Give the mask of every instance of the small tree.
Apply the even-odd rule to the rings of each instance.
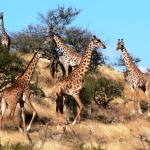
[[[21,73],[21,71],[23,67],[23,60],[20,58],[14,53],[13,53],[7,51],[3,51],[1,48],[0,51],[0,89],[1,89],[7,84],[11,82],[11,83],[14,82],[15,78],[20,71]]]
[[[42,26],[38,25],[37,26],[29,25],[27,28],[27,29],[20,31],[22,32],[15,33],[11,33],[12,40],[12,44],[11,44],[14,50],[25,53],[33,52],[39,48],[40,47],[41,47],[44,41],[45,34],[44,33],[46,32],[44,28]]]
[[[34,25],[30,25],[26,28],[28,29],[23,30],[20,32],[11,34],[12,40],[12,45],[14,49],[23,52],[31,52],[38,48],[38,47],[42,46],[47,53],[47,58],[51,59],[55,57],[61,57],[62,53],[61,52],[54,43],[55,42],[51,42],[48,46],[44,46],[43,44],[45,37],[47,34],[47,30],[52,27],[54,31],[60,35],[63,39],[65,43],[70,45],[72,47],[79,53],[84,54],[88,41],[92,38],[93,34],[89,31],[80,27],[75,27],[70,25],[77,16],[78,16],[81,11],[82,10],[76,10],[75,8],[71,7],[65,8],[64,6],[60,6],[58,5],[56,9],[53,9],[49,11],[45,14],[38,13],[38,18],[41,23],[40,25],[32,26]],[[91,64],[91,68],[94,69],[101,63],[105,63],[105,59],[102,54],[101,52],[96,49],[93,52]],[[51,68],[54,68],[53,64]]]
[[[81,92],[80,93],[80,97],[85,107],[94,101],[98,106],[101,106],[105,108],[108,106],[109,102],[115,99],[115,98],[123,96],[124,85],[122,82],[116,81],[112,79],[108,79],[104,77],[100,77],[96,78],[89,75],[89,76],[86,77],[84,83],[85,81],[85,86]],[[66,98],[65,103],[68,108],[72,111],[73,109],[73,114],[75,115],[77,111],[77,104],[73,97],[71,96],[66,96]]]
[[[106,107],[109,103],[111,101],[115,99],[113,98],[120,97],[121,97],[124,89],[124,87],[123,83],[116,81],[112,79],[108,79],[104,77],[100,77],[96,79],[96,78],[89,76],[87,76],[85,80],[85,87],[82,92],[81,95],[82,100],[86,103],[88,103],[92,101],[93,100],[95,101],[97,105]]]

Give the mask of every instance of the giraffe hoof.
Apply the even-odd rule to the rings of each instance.
[[[72,124],[73,125],[77,124],[76,123],[75,119]]]
[[[30,126],[28,126],[27,129],[28,132],[30,130]]]

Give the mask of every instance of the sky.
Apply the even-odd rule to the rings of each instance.
[[[113,62],[123,53],[120,51],[116,51],[116,45],[118,39],[124,39],[124,43],[127,50],[130,53],[134,56],[140,58],[141,62],[138,63],[138,67],[143,71],[148,67],[150,67],[150,0],[89,0],[0,0],[0,12],[4,12],[4,18],[5,28],[8,34],[12,32],[17,32],[21,31],[26,28],[31,24],[40,24],[38,17],[38,13],[46,14],[50,10],[56,9],[58,5],[67,8],[71,6],[76,9],[81,11],[80,13],[72,23],[72,26],[79,26],[83,28],[87,28],[89,30],[103,41],[107,41],[107,49],[101,51],[109,60],[109,63]]]

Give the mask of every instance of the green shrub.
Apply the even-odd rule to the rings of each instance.
[[[106,107],[110,101],[117,97],[121,97],[123,94],[124,86],[122,82],[111,79],[108,79],[104,77],[100,77],[96,79],[96,78],[89,76],[88,75],[85,79],[85,87],[81,93],[81,98],[83,102],[83,103],[87,104],[93,100],[99,105],[102,105]]]
[[[0,145],[0,150],[32,150],[33,148],[29,145],[23,145],[20,143],[16,143],[18,144],[11,145],[5,144],[7,145]]]
[[[104,150],[100,145],[96,146],[95,146],[91,144],[90,146],[86,146],[85,148],[84,143],[79,143],[75,145],[73,149],[74,150]]]
[[[21,73],[23,66],[23,61],[22,59],[18,57],[16,53],[12,53],[3,49],[0,49],[0,89],[4,87],[7,83],[12,82],[16,81],[15,80],[15,78],[20,71]]]
[[[96,78],[91,76],[87,76],[85,79],[84,83],[84,87],[80,94],[80,97],[82,102],[86,108],[89,108],[85,106],[87,106],[88,105],[94,101],[95,101],[98,106],[102,106],[105,108],[107,107],[110,101],[115,100],[113,99],[119,97],[123,96],[123,93],[124,87],[123,83],[112,79],[108,79],[104,77],[102,77]],[[66,104],[72,113],[73,110],[73,115],[76,115],[77,111],[77,104],[73,97],[71,96],[66,96],[65,104]],[[82,117],[87,117],[86,112],[84,112],[83,114],[82,112]]]

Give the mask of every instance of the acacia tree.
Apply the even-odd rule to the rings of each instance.
[[[81,11],[82,10],[77,10],[74,8],[70,7],[66,9],[63,7],[58,6],[58,8],[54,10],[50,10],[45,17],[43,14],[39,14],[39,18],[44,25],[45,23],[48,27],[53,28],[53,30],[57,32],[64,40],[65,44],[66,43],[79,53],[84,54],[87,43],[91,38],[93,35],[89,30],[81,28],[82,27],[73,27],[75,26],[70,27],[70,25],[72,22],[77,16]],[[103,63],[104,64],[106,59],[103,57],[102,53],[95,48],[93,52],[91,63],[91,67],[89,68],[95,69],[98,65]],[[53,51],[56,51],[54,52],[59,53],[59,57],[61,55],[61,51],[55,47],[54,47]]]
[[[44,47],[44,48],[47,53],[47,57],[52,60],[55,60],[52,58],[59,58],[57,59],[58,61],[62,54],[60,50],[59,50],[54,42],[51,42],[49,45],[45,46],[43,44],[45,37],[48,33],[47,32],[49,28],[51,28],[63,38],[64,42],[68,44],[72,47],[79,53],[84,54],[85,49],[88,41],[92,38],[93,35],[89,30],[78,27],[71,26],[72,23],[74,19],[78,16],[81,11],[82,10],[76,10],[75,8],[71,7],[65,8],[64,6],[60,6],[58,5],[56,9],[53,9],[49,11],[45,14],[38,13],[38,18],[41,23],[40,25],[30,25],[26,28],[28,29],[23,30],[20,32],[16,33],[12,33],[11,38],[12,36],[12,45],[15,50],[18,50],[22,52],[31,52],[36,49],[40,46]],[[105,63],[105,60],[100,50],[98,52],[96,48],[93,52],[92,59],[91,68],[95,69],[97,65],[102,64],[100,63]],[[52,65],[56,63],[52,63],[50,70],[54,70],[51,68],[55,67]]]
[[[39,49],[37,48],[41,47],[44,40],[45,34],[44,34],[46,29],[39,25],[33,26],[34,25],[29,25],[27,28],[27,29],[21,31],[16,33],[11,33],[12,40],[12,44],[11,45],[12,49],[20,52],[26,53],[33,52],[33,51]]]
[[[8,84],[14,82],[15,80],[16,75],[22,70],[23,66],[23,60],[20,58],[14,53],[2,48],[1,41],[0,44],[0,90]]]

